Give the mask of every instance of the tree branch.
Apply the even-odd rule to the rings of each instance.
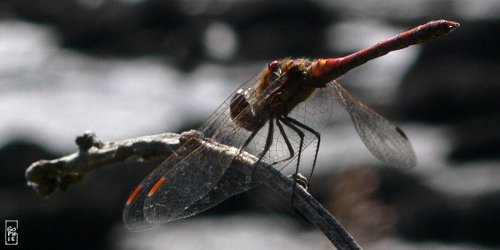
[[[33,187],[38,193],[44,196],[48,196],[58,188],[65,190],[70,185],[81,181],[88,172],[114,164],[129,161],[148,161],[167,157],[187,141],[195,142],[221,157],[229,157],[233,160],[230,167],[246,174],[251,170],[252,177],[277,192],[283,200],[290,201],[294,183],[292,179],[283,175],[269,164],[262,162],[256,165],[257,158],[245,152],[240,152],[235,148],[205,139],[200,132],[192,130],[179,134],[169,133],[140,137],[132,139],[109,143],[100,141],[93,132],[86,132],[81,136],[77,137],[76,142],[79,148],[78,152],[53,160],[41,160],[33,163],[26,171],[26,178],[29,186]],[[293,207],[319,228],[330,240],[337,249],[362,249],[349,234],[331,214],[300,185],[296,185],[293,201]]]
[[[35,189],[40,195],[47,196],[54,192],[58,188],[66,190],[69,185],[79,182],[88,172],[117,163],[122,163],[126,161],[142,161],[168,157],[173,152],[190,136],[191,131],[180,134],[168,133],[141,137],[114,142],[104,143],[91,131],[87,131],[83,135],[76,138],[76,143],[78,146],[78,152],[53,160],[42,160],[32,163],[26,171],[27,184]]]

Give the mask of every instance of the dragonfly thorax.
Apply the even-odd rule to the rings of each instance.
[[[308,72],[311,65],[310,61],[306,59],[298,59],[294,60],[288,59],[284,59],[279,61],[273,61],[261,72],[261,76],[257,82],[252,86],[246,89],[239,89],[232,97],[230,103],[230,111],[231,119],[239,126],[244,128],[249,131],[257,131],[269,120],[276,117],[285,116],[289,113],[300,103],[306,100],[318,87],[324,87],[326,83],[317,84]]]

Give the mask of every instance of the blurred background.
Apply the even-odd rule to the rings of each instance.
[[[19,247],[49,249],[332,249],[332,245],[319,231],[277,199],[269,190],[260,188],[232,198],[204,214],[139,233],[127,232],[121,220],[123,205],[129,193],[155,166],[119,165],[96,171],[65,192],[58,191],[48,198],[41,197],[25,184],[24,172],[35,160],[56,158],[78,150],[73,140],[85,130],[92,130],[103,140],[110,141],[166,132],[179,132],[197,127],[243,82],[259,72],[269,61],[284,57],[333,57],[346,55],[433,19],[446,19],[461,22],[461,27],[450,35],[422,45],[395,52],[355,69],[339,80],[343,85],[367,104],[404,129],[413,144],[420,164],[412,170],[400,170],[383,166],[362,144],[345,112],[335,108],[332,126],[325,129],[312,188],[312,194],[331,211],[365,249],[494,249],[500,247],[500,21],[500,1],[490,0],[403,0],[268,1],[115,0],[3,0],[0,4],[0,219],[19,220]],[[308,161],[304,160],[302,172],[308,174]]]

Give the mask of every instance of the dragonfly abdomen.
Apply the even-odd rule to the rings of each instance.
[[[378,43],[370,47],[344,57],[338,58],[318,59],[311,64],[310,75],[315,78],[321,78],[327,81],[332,81],[344,74],[350,70],[378,57],[388,54],[389,52],[405,48],[409,46],[419,44],[447,34],[451,32],[459,26],[459,24],[455,22],[444,20],[435,20],[419,26],[384,41]]]

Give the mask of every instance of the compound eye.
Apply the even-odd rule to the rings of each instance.
[[[268,64],[268,69],[272,70],[276,69],[278,65],[278,61],[276,60],[273,61]]]

